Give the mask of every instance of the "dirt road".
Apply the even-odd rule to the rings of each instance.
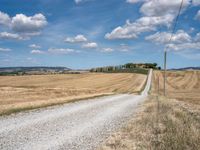
[[[138,104],[145,100],[149,90],[151,81],[152,71],[150,71],[145,89],[144,90],[141,95],[119,94],[121,95],[110,96],[83,101],[67,104],[59,106],[55,106],[27,112],[15,114],[8,116],[4,117],[0,117],[0,150],[11,150],[16,149],[25,150],[29,149],[30,150],[60,149],[75,150],[92,150],[96,148],[110,133],[114,131],[122,125],[125,121],[129,120],[132,116]]]

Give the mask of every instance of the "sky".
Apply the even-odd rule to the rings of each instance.
[[[184,0],[183,5],[175,32],[170,43],[171,32],[175,22],[181,2],[181,0],[175,0],[171,1],[167,0],[55,0],[0,0],[0,67],[23,66],[63,66],[75,69],[86,69],[99,66],[118,65],[130,62],[137,63],[158,63],[158,65],[163,66],[163,54],[166,47],[168,52],[167,68],[179,68],[193,66],[195,67],[200,66],[200,0]]]

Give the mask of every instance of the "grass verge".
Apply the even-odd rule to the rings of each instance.
[[[183,107],[184,103],[170,99],[166,99],[162,97],[159,98],[159,108],[158,106],[158,102],[155,96],[151,96],[149,100],[145,102],[145,104],[140,107],[137,114],[128,124],[128,125],[118,132],[109,137],[103,145],[98,149],[103,150],[141,150],[145,149],[154,150],[200,150],[200,120],[199,115],[200,117],[200,111]]]

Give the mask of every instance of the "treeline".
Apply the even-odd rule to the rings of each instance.
[[[159,70],[162,68],[160,67],[159,67],[157,63],[137,63],[139,64],[133,63],[128,63],[124,65],[121,67],[126,68],[138,68],[151,69],[155,69]]]
[[[148,73],[148,69],[155,69],[159,70],[162,68],[158,66],[157,63],[137,63],[139,64],[131,63],[127,63],[127,64],[116,66],[109,66],[103,67],[93,68],[89,71],[92,72],[106,72],[110,73],[121,72],[126,72],[141,73],[146,74]]]

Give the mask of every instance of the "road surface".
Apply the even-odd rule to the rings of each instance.
[[[8,116],[0,117],[0,150],[45,150],[49,149],[54,150],[58,149],[75,150],[94,150],[105,138],[109,136],[109,134],[120,128],[134,113],[136,106],[140,103],[147,97],[151,82],[152,70],[151,70],[148,77],[146,86],[144,90],[141,95],[124,94],[99,98],[72,103],[35,110],[29,111]]]

